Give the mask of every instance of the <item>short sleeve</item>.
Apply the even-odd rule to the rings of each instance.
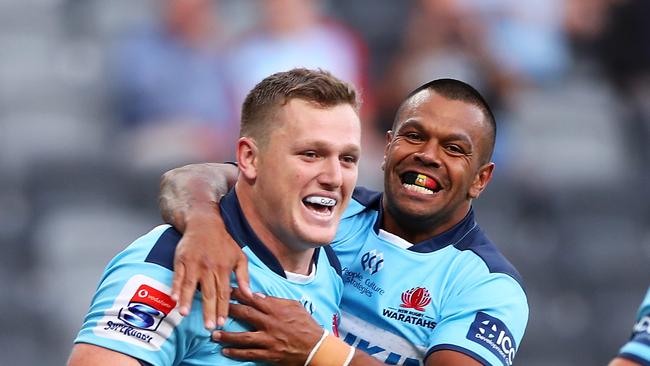
[[[633,328],[631,338],[620,350],[618,356],[638,363],[644,366],[650,366],[650,288],[637,314],[636,322]]]
[[[439,350],[454,350],[465,354],[486,365],[512,365],[516,352],[524,333],[528,318],[528,305],[526,295],[519,283],[506,274],[492,273],[483,280],[473,285],[462,293],[452,297],[442,310],[441,319],[434,329],[429,344],[427,355]]]
[[[154,365],[172,365],[176,359],[182,359],[185,352],[182,336],[178,330],[182,318],[175,308],[175,303],[170,296],[171,290],[172,272],[158,265],[141,262],[130,262],[119,256],[108,266],[95,294],[84,322],[75,343],[86,343],[99,346],[125,354]]]

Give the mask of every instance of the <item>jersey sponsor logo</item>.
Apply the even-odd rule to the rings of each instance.
[[[155,331],[163,320],[176,305],[175,301],[172,300],[170,296],[146,284],[142,284],[137,289],[126,307],[121,308],[118,314],[118,318],[127,324],[140,329]]]
[[[372,298],[374,294],[383,295],[385,294],[385,290],[377,283],[369,278],[365,278],[363,272],[354,271],[347,267],[342,268],[343,281],[346,286],[351,286],[357,291],[363,295]]]
[[[303,295],[299,301],[306,310],[313,316],[316,310],[315,306],[313,302],[307,295]]]
[[[427,344],[429,332],[420,332],[424,338],[415,335],[407,336],[406,334],[415,334],[411,332],[394,331],[390,331],[383,327],[377,326],[372,320],[373,316],[368,318],[355,316],[343,310],[341,319],[340,330],[341,338],[347,343],[365,352],[384,363],[394,365],[405,365],[410,366],[423,365],[422,361],[429,347]]]
[[[499,319],[482,312],[478,312],[473,323],[471,324],[468,332],[466,338],[483,346],[490,351],[502,361],[504,365],[510,366],[513,362],[516,351],[516,346],[514,338],[505,324]]]
[[[377,345],[372,344],[366,340],[351,333],[347,333],[343,340],[350,345],[355,347],[356,349],[364,352],[374,357],[385,364],[393,365],[416,366],[421,366],[422,364],[420,360],[404,356],[398,353],[388,351],[384,348]]]
[[[143,332],[139,331],[132,326],[126,324],[120,323],[115,323],[111,321],[107,321],[107,325],[103,330],[109,330],[124,334],[128,336],[143,340],[148,343],[154,338],[150,335],[146,334]]]
[[[168,294],[172,291],[170,287],[150,277],[142,275],[135,275],[128,280],[117,295],[113,297],[113,304],[106,309],[93,328],[93,333],[99,337],[112,339],[133,344],[151,351],[158,351],[164,342],[171,336],[175,327],[181,322],[182,318],[178,312],[174,310],[176,304]]]
[[[387,318],[414,325],[431,329],[434,329],[437,324],[432,318],[416,312],[400,309],[384,308],[382,311],[382,315]]]
[[[384,262],[383,253],[374,249],[367,252],[363,255],[361,259],[361,263],[363,270],[367,272],[372,275],[380,271],[384,267]]]
[[[398,308],[389,307],[382,309],[382,316],[405,323],[427,328],[434,329],[437,324],[433,318],[425,314],[425,307],[431,303],[431,298],[427,289],[422,287],[416,287],[403,292],[401,296],[401,303]]]
[[[411,308],[420,311],[424,311],[424,307],[430,304],[431,299],[430,295],[427,289],[422,287],[416,287],[406,291],[402,293],[401,300],[402,298],[402,303],[399,307],[407,308]]]
[[[632,339],[637,342],[639,342],[650,346],[650,315],[646,315],[639,320],[635,325],[633,329]]]

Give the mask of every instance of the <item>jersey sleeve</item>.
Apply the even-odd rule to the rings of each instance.
[[[150,240],[155,240],[161,235],[154,230],[141,238],[120,254],[108,265],[92,300],[90,307],[75,343],[85,343],[99,346],[128,355],[153,365],[172,365],[176,359],[182,359],[188,348],[179,327],[183,319],[175,308],[175,302],[170,298],[172,278],[172,271],[159,265],[139,260],[138,245]]]
[[[487,276],[483,281],[479,281],[461,293],[452,297],[442,310],[441,318],[433,331],[426,356],[438,350],[451,350],[463,353],[486,365],[500,365],[507,366],[512,365],[516,352],[524,333],[528,318],[528,305],[526,295],[520,284],[508,275],[498,273]]]
[[[636,322],[634,326],[630,340],[620,349],[618,356],[638,363],[644,366],[650,366],[650,288],[638,312]]]

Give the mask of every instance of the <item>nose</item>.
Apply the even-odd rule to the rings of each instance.
[[[414,154],[414,159],[419,162],[425,165],[436,167],[440,167],[441,165],[440,155],[439,148],[439,144],[435,141],[430,141],[423,145],[422,145],[421,149]]]
[[[341,187],[343,179],[340,162],[338,158],[332,157],[330,158],[324,159],[321,174],[320,172],[318,182],[327,188],[331,189]]]

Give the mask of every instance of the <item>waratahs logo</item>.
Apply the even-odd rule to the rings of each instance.
[[[162,321],[177,304],[172,300],[170,296],[150,286],[143,284],[138,288],[126,307],[120,309],[118,317],[127,324],[140,329],[149,330],[156,330]]]
[[[482,312],[478,312],[474,321],[471,325],[466,337],[468,339],[482,345],[494,354],[507,366],[511,365],[515,356],[516,350],[516,346],[514,338],[505,324],[498,319]]]
[[[382,269],[384,264],[383,252],[378,252],[374,249],[368,252],[363,255],[361,259],[361,263],[363,270],[371,274],[371,275],[376,273]]]
[[[417,287],[406,291],[402,293],[401,299],[402,303],[399,307],[415,309],[419,311],[423,311],[426,306],[430,304],[431,300],[430,294],[426,288],[421,287]]]

